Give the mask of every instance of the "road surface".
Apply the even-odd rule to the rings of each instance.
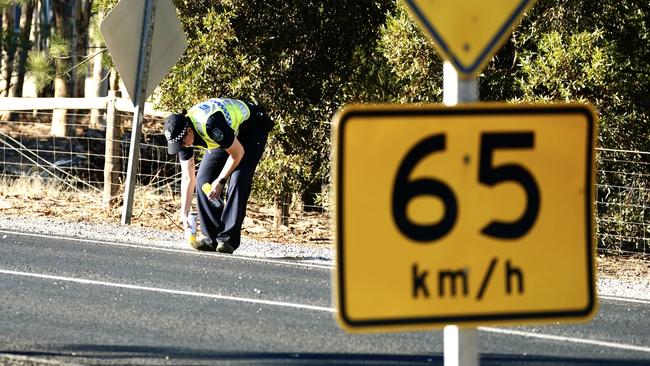
[[[335,320],[332,302],[332,267],[289,260],[266,260],[194,251],[26,234],[1,230],[0,238],[0,364],[41,365],[73,364],[274,365],[441,365],[443,352],[442,331],[358,335],[350,334],[340,329]],[[587,324],[505,328],[479,327],[481,365],[650,365],[650,300],[600,298],[600,309],[594,321]]]

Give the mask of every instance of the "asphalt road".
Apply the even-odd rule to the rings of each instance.
[[[226,255],[50,237],[0,231],[0,365],[104,364],[241,365],[442,365],[443,340],[441,331],[354,335],[341,330],[334,319],[331,297],[332,268],[289,261],[267,261]],[[505,328],[479,327],[481,365],[650,365],[650,301],[603,298],[596,319],[588,324]]]

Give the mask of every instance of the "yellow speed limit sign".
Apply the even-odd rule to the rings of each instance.
[[[595,113],[590,106],[581,104],[537,105],[477,104],[459,107],[386,105],[345,107],[335,118],[335,180],[337,261],[335,294],[339,321],[344,328],[354,331],[400,328],[409,329],[439,327],[448,324],[468,325],[586,320],[593,316],[596,306],[593,232]]]

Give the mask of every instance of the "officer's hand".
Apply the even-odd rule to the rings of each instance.
[[[180,216],[180,220],[179,220],[182,225],[183,229],[184,230],[185,230],[189,229],[189,225],[187,215],[181,214]]]
[[[224,187],[223,185],[217,182],[213,182],[212,186],[212,190],[210,192],[208,196],[209,199],[212,200],[216,198],[220,197]]]

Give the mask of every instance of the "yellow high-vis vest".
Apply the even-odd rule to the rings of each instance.
[[[250,115],[250,111],[247,105],[243,102],[235,99],[219,98],[211,98],[211,99],[195,105],[188,110],[188,115],[200,137],[206,141],[208,150],[221,146],[210,137],[207,131],[207,121],[210,116],[218,112],[222,113],[226,121],[237,137],[239,127],[241,123],[247,120]]]

